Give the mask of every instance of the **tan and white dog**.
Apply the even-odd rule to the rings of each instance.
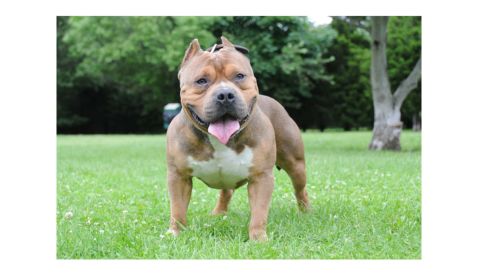
[[[276,165],[287,172],[293,184],[298,205],[301,210],[306,210],[310,207],[306,189],[306,180],[304,150],[299,128],[280,104],[272,98],[259,94],[255,76],[248,58],[244,54],[247,50],[232,43],[222,36],[222,44],[214,47],[209,51],[203,51],[200,47],[198,40],[193,40],[186,52],[178,75],[180,82],[180,94],[182,110],[172,121],[168,129],[167,136],[168,186],[171,206],[170,231],[176,236],[187,223],[186,215],[192,189],[192,177],[197,177],[209,186],[220,190],[220,195],[212,214],[225,214],[230,200],[235,189],[247,183],[251,215],[249,234],[251,240],[267,240],[266,226],[269,207],[274,185],[273,168]]]

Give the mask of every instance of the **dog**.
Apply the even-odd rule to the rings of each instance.
[[[268,241],[266,228],[269,206],[274,186],[273,169],[275,165],[288,173],[293,185],[298,206],[303,211],[311,209],[306,188],[306,177],[304,147],[299,128],[279,102],[269,97],[259,94],[257,83],[249,60],[246,55],[247,49],[233,44],[222,35],[222,44],[214,46],[206,51],[202,50],[197,39],[193,40],[186,51],[178,73],[182,110],[172,121],[167,132],[167,176],[171,215],[169,232],[176,236],[187,223],[186,215],[192,189],[192,177],[196,177],[212,188],[219,189],[219,198],[211,214],[218,215],[226,214],[229,202],[235,189],[248,183],[248,196],[251,214],[249,229],[249,240]]]

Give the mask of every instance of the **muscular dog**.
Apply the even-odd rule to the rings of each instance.
[[[307,194],[304,152],[304,148],[299,129],[283,107],[272,98],[259,94],[255,76],[244,48],[236,46],[223,37],[220,47],[214,47],[209,51],[203,51],[196,39],[191,42],[186,52],[178,74],[180,82],[180,94],[182,110],[172,121],[167,132],[167,147],[168,185],[171,213],[169,231],[176,236],[187,223],[186,215],[192,188],[192,177],[197,177],[210,187],[219,189],[220,195],[212,214],[225,214],[235,189],[248,183],[248,197],[250,205],[251,217],[249,227],[249,236],[251,240],[266,241],[267,237],[266,229],[268,212],[274,185],[273,168],[276,165],[287,172],[293,184],[298,205],[301,210],[307,210],[310,206]]]

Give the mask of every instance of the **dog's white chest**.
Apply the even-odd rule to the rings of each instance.
[[[253,154],[251,149],[247,146],[238,154],[233,150],[226,146],[221,144],[218,140],[210,136],[209,139],[214,149],[213,158],[206,161],[198,161],[189,156],[188,159],[189,166],[192,170],[192,176],[199,178],[211,187],[220,189],[231,188],[235,188],[238,183],[248,178],[249,173],[249,169],[252,165]]]

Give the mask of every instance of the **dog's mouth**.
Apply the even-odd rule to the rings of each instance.
[[[192,118],[202,131],[207,132],[212,135],[216,137],[222,144],[226,145],[229,140],[236,135],[243,129],[250,118],[253,109],[254,101],[253,101],[250,107],[247,115],[241,119],[239,119],[227,113],[213,121],[208,122],[199,117],[191,106],[187,104],[187,108]]]
[[[208,127],[209,123],[202,120],[195,112],[191,107],[190,105],[187,105],[188,110],[193,119],[195,120],[197,124],[198,124],[203,128],[204,128],[205,130],[209,128]]]

